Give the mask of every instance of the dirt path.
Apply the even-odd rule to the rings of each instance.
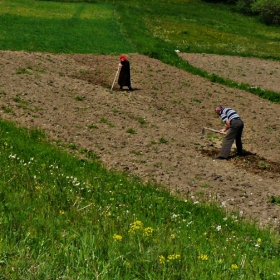
[[[188,193],[196,201],[214,199],[223,207],[229,210],[235,209],[238,215],[245,215],[254,219],[261,225],[270,225],[279,229],[279,206],[268,202],[270,196],[280,197],[279,149],[280,145],[279,119],[280,115],[279,106],[246,92],[219,85],[164,64],[157,60],[136,54],[128,55],[131,66],[133,92],[120,91],[116,84],[113,91],[110,90],[119,60],[117,56],[65,55],[57,55],[38,53],[12,52],[0,52],[0,63],[4,73],[0,76],[0,106],[2,118],[14,121],[28,127],[35,127],[45,130],[53,140],[63,143],[74,143],[76,146],[94,151],[108,167],[139,175],[146,181],[151,180],[167,185],[172,192]],[[206,137],[201,136],[202,126],[218,129],[221,125],[220,119],[215,115],[214,108],[216,104],[233,107],[242,117],[245,123],[244,138],[244,149],[249,152],[244,158],[232,159],[226,162],[214,162],[211,158],[219,153],[222,138],[216,134],[207,132]],[[245,76],[250,77],[252,85],[256,85],[252,77],[259,82],[259,76],[256,72],[260,64],[259,60],[231,57],[226,57],[228,65],[236,65],[236,60],[242,60],[244,65],[250,63]],[[278,77],[272,84],[279,84],[279,70],[272,75],[269,70],[264,73],[267,79]],[[231,71],[230,78],[236,81],[244,77],[240,71]],[[212,56],[214,68],[224,70],[224,63],[218,63],[216,56]],[[194,54],[194,58],[184,57],[194,63],[201,58]],[[211,63],[211,55],[201,67]],[[264,61],[268,70],[270,61]],[[272,71],[278,67],[272,62]],[[266,84],[269,89],[271,83]]]

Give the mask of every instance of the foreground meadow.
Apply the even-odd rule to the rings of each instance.
[[[277,279],[279,275],[279,244],[271,235],[269,231],[259,230],[234,215],[228,215],[213,205],[206,206],[190,199],[176,198],[157,185],[145,185],[134,176],[125,176],[116,172],[108,172],[99,162],[72,157],[58,150],[44,141],[45,137],[44,133],[37,130],[26,131],[6,122],[1,121],[1,227],[1,279],[161,279],[236,279],[240,278],[251,279]]]

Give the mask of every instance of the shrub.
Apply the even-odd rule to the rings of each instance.
[[[252,4],[252,11],[260,14],[261,18],[261,20],[265,22],[267,24],[274,24],[279,25],[280,23],[280,0],[259,0]]]
[[[237,0],[204,0],[204,2],[216,3],[231,4],[236,4]]]
[[[252,11],[252,4],[256,2],[256,0],[238,0],[236,4],[236,9],[241,12],[248,15],[255,13],[257,13]]]

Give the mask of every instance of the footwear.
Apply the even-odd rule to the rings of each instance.
[[[214,162],[215,161],[227,160],[227,158],[221,157],[220,156],[216,158],[213,158]]]

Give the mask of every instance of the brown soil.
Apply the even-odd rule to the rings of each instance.
[[[34,53],[4,51],[0,53],[0,63],[3,70],[0,79],[0,106],[2,118],[13,121],[24,126],[43,129],[55,142],[72,143],[79,147],[95,152],[108,167],[141,176],[146,181],[150,180],[167,185],[171,192],[191,195],[195,201],[214,200],[227,210],[234,210],[238,215],[252,218],[262,226],[269,225],[279,230],[280,222],[279,206],[268,201],[270,197],[278,198],[280,194],[280,172],[279,155],[280,141],[279,106],[242,90],[229,88],[164,64],[158,60],[137,54],[128,54],[131,65],[132,84],[134,91],[119,90],[117,84],[110,90],[119,62],[118,56],[70,55],[56,55],[44,53]],[[197,54],[179,54],[195,66],[235,81],[247,83],[251,85],[279,91],[280,63],[259,59]],[[232,107],[240,114],[245,124],[243,139],[246,156],[218,162],[211,159],[219,154],[222,138],[219,134],[206,130],[205,137],[202,137],[202,127],[219,129],[222,125],[214,110],[216,104]]]
[[[280,65],[279,61],[267,60],[260,59],[254,58],[248,58],[227,56],[223,56],[208,54],[197,54],[182,53],[178,54],[192,65],[198,68],[200,68],[210,73],[227,79],[234,80],[235,82],[247,84],[252,87],[256,87],[277,92],[280,92],[279,80],[280,72]]]

